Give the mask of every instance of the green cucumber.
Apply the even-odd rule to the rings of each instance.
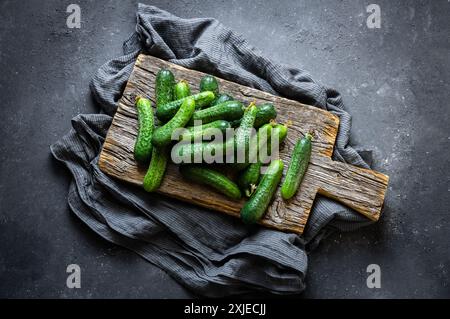
[[[267,144],[267,142],[271,137],[273,126],[276,124],[271,122],[271,123],[266,124],[259,128],[257,134],[253,135],[251,139],[249,144],[250,148],[248,152],[251,156],[248,160],[243,163],[231,163],[232,169],[236,171],[241,171],[248,167],[252,163],[257,162],[259,156],[262,151],[262,147]],[[264,141],[261,137],[265,137]]]
[[[168,151],[165,149],[160,149],[153,147],[152,155],[149,167],[143,181],[143,185],[144,189],[148,192],[152,192],[156,191],[159,187],[164,177],[168,160]]]
[[[218,120],[213,122],[202,125],[188,127],[187,132],[183,133],[180,137],[180,140],[201,141],[203,138],[203,136],[214,133],[213,129],[219,130],[224,133],[226,129],[231,127],[228,121],[222,120]]]
[[[277,113],[273,104],[271,103],[263,103],[265,104],[258,105],[258,110],[254,124],[254,128],[258,128],[265,124],[269,123],[270,121],[275,119],[277,115]],[[230,123],[232,127],[238,127],[240,124],[241,119],[236,119],[238,120],[233,121]]]
[[[311,155],[312,144],[311,142],[312,138],[311,134],[307,133],[304,138],[300,139],[296,144],[292,153],[291,160],[287,171],[286,176],[281,188],[281,195],[283,199],[289,199],[293,197],[296,193],[301,183],[305,173],[308,166]]]
[[[199,87],[200,91],[200,92],[211,91],[215,94],[216,97],[218,97],[219,93],[219,85],[217,79],[213,76],[209,75],[206,75],[201,79]]]
[[[153,145],[160,148],[164,147],[170,144],[172,140],[172,135],[175,130],[183,127],[187,124],[195,110],[195,100],[191,97],[186,98],[178,111],[172,119],[164,125],[156,129],[153,135],[152,140]]]
[[[241,102],[235,101],[228,101],[205,109],[196,111],[193,115],[188,125],[194,125],[196,121],[200,121],[204,124],[212,122],[220,119],[229,121],[241,118],[244,112],[244,106]]]
[[[174,92],[175,78],[173,74],[170,70],[166,69],[162,69],[157,73],[155,85],[156,104],[157,108],[170,102],[174,100]]]
[[[276,138],[277,135],[278,137],[278,148],[283,142],[287,137],[288,129],[288,125],[279,124],[275,124],[273,128],[271,137],[268,139],[267,144],[267,154],[259,154],[258,160],[262,161],[265,163],[267,163],[271,161],[267,158],[271,156],[273,150],[272,149],[272,138]]]
[[[236,128],[240,126],[241,120],[242,119],[238,119],[231,121],[230,124],[232,128]]]
[[[174,96],[175,100],[178,100],[187,97],[191,95],[191,92],[190,87],[187,81],[183,80],[181,80],[175,85],[174,90]]]
[[[241,123],[235,134],[235,144],[234,146],[235,152],[238,156],[235,158],[241,162],[248,162],[250,157],[249,152],[249,146],[251,141],[250,140],[252,136],[253,126],[256,118],[257,108],[255,104],[251,103],[245,110],[244,114],[242,118]],[[238,155],[243,155],[244,157],[242,158]]]
[[[223,103],[229,101],[233,101],[234,99],[233,97],[227,94],[221,94],[211,103],[211,107],[212,106]]]
[[[288,125],[286,124],[276,124],[274,128],[277,132],[276,134],[277,134],[279,138],[279,142],[280,144],[286,139],[288,132]]]
[[[175,164],[183,164],[198,163],[197,159],[199,158],[202,159],[198,162],[203,163],[203,153],[208,143],[204,142],[196,142],[192,143],[189,141],[187,142],[183,141],[176,144],[172,149],[172,159]]]
[[[202,184],[210,187],[232,199],[239,200],[242,196],[240,191],[237,185],[226,176],[214,170],[207,168],[195,165],[181,165],[180,170],[181,174],[186,178],[194,182]]]
[[[184,141],[176,145],[172,151],[174,155],[180,158],[177,162],[177,164],[182,163],[205,163],[210,164],[215,163],[219,164],[226,163],[227,158],[226,155],[227,149],[231,148],[234,143],[234,138],[230,138],[225,142],[218,142],[218,141],[186,143]]]
[[[273,160],[264,174],[260,183],[256,190],[250,198],[245,204],[241,210],[241,218],[245,223],[250,224],[258,222],[264,215],[276,191],[281,179],[284,165],[281,160]]]
[[[139,123],[138,134],[135,144],[134,149],[134,156],[136,160],[140,163],[147,163],[150,159],[152,151],[152,137],[154,129],[154,123],[152,105],[150,100],[142,97],[136,97],[136,106],[138,113],[138,119]]]
[[[246,196],[250,197],[256,188],[260,179],[261,169],[262,165],[261,159],[266,157],[261,154],[258,154],[258,161],[255,163],[251,163],[243,172],[239,177],[238,182],[239,186]],[[277,124],[272,128],[271,136],[267,143],[267,149],[269,157],[272,150],[271,149],[271,139],[277,136],[280,144],[284,141],[287,136],[288,129],[287,125]]]
[[[203,106],[207,105],[213,101],[215,97],[214,93],[210,91],[206,91],[192,95],[188,97],[182,98],[160,106],[157,109],[156,115],[159,120],[165,122],[169,120],[176,114],[180,107],[187,98],[193,98],[196,104],[196,108],[200,110]]]
[[[244,193],[247,197],[250,197],[256,188],[260,179],[262,163],[259,161],[255,163],[251,163],[243,173],[239,176],[238,180],[238,184],[240,188]]]
[[[189,143],[181,142],[174,147],[173,151],[175,156],[183,160],[189,161],[192,163],[195,159],[197,164],[197,158],[200,162],[205,162],[204,157],[205,154],[216,154],[219,149],[225,157],[221,159],[224,160],[236,171],[240,171],[249,166],[249,164],[257,160],[256,156],[259,151],[259,144],[264,144],[265,142],[261,140],[261,143],[257,142],[260,140],[260,136],[264,136],[268,139],[270,139],[272,128],[276,123],[269,123],[259,128],[258,133],[251,136],[249,144],[249,149],[248,154],[253,157],[244,163],[233,163],[229,161],[230,157],[226,157],[229,153],[231,156],[231,150],[235,150],[235,137],[230,138],[223,142],[199,142]]]
[[[271,103],[263,103],[265,104],[258,105],[258,110],[255,121],[254,126],[256,128],[258,128],[265,124],[270,122],[270,121],[275,119],[277,117],[277,113],[275,108],[273,104]]]

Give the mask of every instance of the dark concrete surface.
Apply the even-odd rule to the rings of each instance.
[[[377,224],[353,233],[334,234],[322,242],[318,249],[311,254],[306,292],[301,296],[311,298],[387,298],[450,297],[450,228],[449,224],[450,188],[450,118],[449,114],[450,70],[450,1],[312,1],[190,1],[156,1],[148,2],[184,17],[215,17],[244,36],[274,60],[308,69],[314,78],[342,92],[348,109],[353,115],[353,143],[358,147],[374,150],[375,168],[391,176],[384,214]],[[134,29],[136,1],[11,1],[1,0],[0,5],[0,91],[1,95],[0,176],[0,297],[43,297],[88,298],[93,297],[156,298],[188,297],[193,296],[162,271],[127,250],[111,245],[98,237],[72,215],[66,201],[69,178],[67,171],[52,159],[48,147],[69,130],[71,118],[78,114],[99,111],[89,94],[88,83],[94,71],[107,60],[121,53],[121,44]],[[82,267],[82,289],[66,289],[66,266],[73,262]],[[71,3],[79,4],[82,11],[82,29],[67,29],[66,24],[66,8]],[[366,6],[372,2],[381,6],[381,29],[369,29],[366,25]],[[380,290],[366,287],[366,266],[379,263],[382,273]]]

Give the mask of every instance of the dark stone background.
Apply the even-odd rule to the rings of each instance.
[[[450,189],[449,158],[450,1],[376,1],[381,7],[382,18],[381,29],[367,29],[366,22],[368,1],[156,1],[148,2],[184,17],[214,17],[243,35],[270,57],[278,61],[310,70],[313,78],[342,92],[348,109],[353,115],[353,145],[374,150],[375,168],[391,176],[384,214],[379,223],[356,232],[331,235],[311,254],[307,290],[302,297],[323,298],[450,297],[449,273],[450,269],[449,224]],[[121,53],[121,44],[134,29],[136,1],[37,1],[2,1],[0,5],[0,91],[1,95],[0,184],[0,297],[98,297],[155,298],[188,297],[192,295],[162,271],[127,250],[111,245],[98,237],[72,215],[66,201],[69,173],[50,156],[49,146],[69,130],[71,118],[80,113],[91,113],[99,110],[89,94],[88,83],[93,73],[102,63]],[[66,265],[78,263],[82,269],[82,289],[66,289]],[[82,28],[69,30],[66,26],[66,7],[73,2],[79,4],[82,11]],[[382,272],[382,289],[366,288],[366,266],[373,263],[380,264]]]

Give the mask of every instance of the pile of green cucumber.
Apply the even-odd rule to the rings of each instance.
[[[312,135],[308,133],[297,141],[294,147],[284,180],[282,181],[284,162],[278,158],[272,159],[270,152],[273,141],[278,141],[279,145],[286,139],[288,132],[288,125],[276,123],[277,111],[271,102],[257,105],[253,102],[247,105],[228,94],[220,91],[219,84],[215,77],[207,75],[202,78],[199,85],[199,93],[192,94],[189,82],[182,80],[177,83],[173,73],[167,69],[161,69],[156,76],[155,89],[156,112],[153,111],[152,101],[143,97],[137,97],[135,102],[138,116],[138,133],[134,147],[134,156],[139,165],[145,165],[148,169],[143,181],[143,188],[148,192],[155,192],[163,181],[167,165],[172,159],[173,152],[200,159],[200,163],[181,163],[179,169],[182,176],[188,181],[205,185],[233,200],[239,200],[244,196],[249,197],[241,211],[241,218],[246,223],[252,224],[261,221],[281,182],[280,194],[284,200],[289,200],[296,195],[305,174],[311,157]],[[224,133],[234,128],[232,137],[218,142],[207,142],[203,139],[214,129]],[[219,152],[223,150],[224,158],[233,160],[226,160],[225,164],[209,163],[203,160],[203,154]],[[184,129],[177,139],[173,139],[174,133],[180,129]],[[183,141],[181,147],[175,147],[175,142]],[[239,157],[237,150],[242,151],[243,157]],[[263,155],[262,148],[270,150]]]

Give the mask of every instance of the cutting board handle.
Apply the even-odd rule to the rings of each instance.
[[[371,170],[358,167],[348,164],[334,161],[329,158],[321,158],[319,164],[314,163],[323,169],[323,179],[319,184],[318,193],[325,196],[336,200],[342,203],[374,221],[379,219],[384,200],[389,178],[387,175]]]

